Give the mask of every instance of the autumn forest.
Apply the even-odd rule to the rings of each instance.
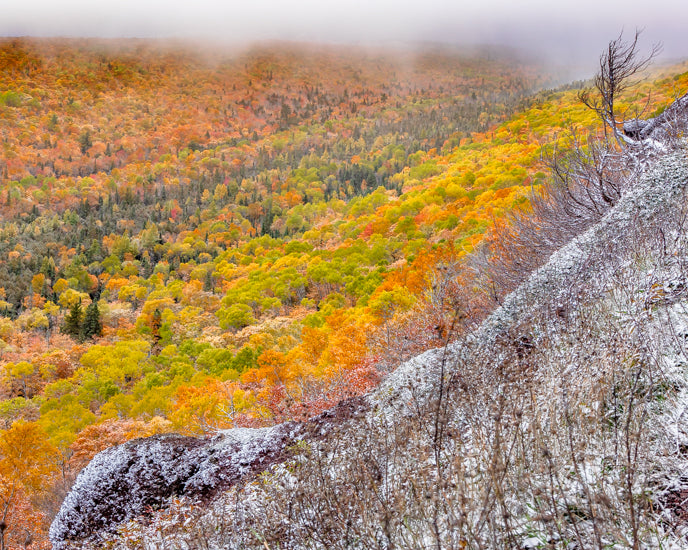
[[[484,269],[514,214],[528,210],[530,193],[547,179],[549,159],[572,145],[572,128],[580,134],[600,132],[594,114],[577,99],[582,83],[561,86],[551,71],[505,51],[432,48],[402,51],[275,44],[228,52],[193,49],[184,44],[140,41],[4,39],[0,45],[0,512],[8,547],[21,548],[30,535],[34,548],[48,548],[46,529],[78,473],[98,451],[133,438],[167,432],[207,435],[229,427],[254,427],[313,417],[343,400],[366,392],[403,361],[424,350],[443,345],[481,320],[517,283],[497,279]],[[688,87],[686,65],[657,69],[628,102],[650,91],[649,114]]]

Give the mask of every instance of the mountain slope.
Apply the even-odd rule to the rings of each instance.
[[[211,495],[178,489],[152,503],[161,509],[139,522],[132,517],[146,511],[132,507],[119,517],[119,534],[112,538],[117,525],[74,524],[89,514],[88,498],[116,468],[107,458],[129,450],[131,456],[152,443],[135,441],[98,458],[82,473],[50,530],[55,549],[102,544],[108,538],[119,548],[303,548],[493,548],[682,547],[688,513],[681,499],[688,485],[681,473],[687,468],[688,426],[682,416],[688,405],[688,214],[688,163],[683,149],[656,156],[652,165],[600,222],[557,252],[495,311],[475,332],[445,348],[426,352],[398,368],[375,392],[345,414],[331,413],[278,437],[279,459],[267,461],[266,473],[256,476],[261,454],[243,464],[247,475],[237,476]],[[205,446],[240,457],[231,431]],[[206,458],[192,462],[193,476],[220,479]],[[105,495],[106,506],[127,508],[121,497]]]

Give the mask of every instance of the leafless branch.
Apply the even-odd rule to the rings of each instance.
[[[621,130],[624,114],[617,111],[619,96],[637,83],[632,78],[648,67],[652,60],[660,53],[662,48],[660,44],[653,45],[650,51],[646,56],[640,57],[638,50],[638,41],[641,31],[636,29],[633,38],[628,43],[623,38],[623,32],[614,40],[609,43],[606,51],[600,58],[600,69],[593,82],[595,91],[585,90],[579,94],[580,100],[589,108],[595,111],[604,124],[606,131],[611,131],[614,138],[620,146],[624,147],[630,138],[626,137]]]

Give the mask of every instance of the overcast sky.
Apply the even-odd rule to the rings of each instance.
[[[531,51],[564,59],[568,56],[582,60],[592,55],[594,61],[604,45],[624,28],[628,31],[643,26],[643,45],[663,41],[665,57],[688,57],[688,0],[680,0],[318,0],[123,0],[3,0],[0,10],[0,35],[203,38],[233,42],[243,42],[282,39],[303,41],[373,43],[434,41],[464,44],[495,44],[524,47]]]

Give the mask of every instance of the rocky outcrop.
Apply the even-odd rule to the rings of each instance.
[[[290,456],[290,446],[301,440],[321,438],[328,433],[331,425],[340,425],[366,411],[366,401],[362,398],[353,398],[345,401],[305,423],[289,422],[272,427],[259,429],[239,428],[223,431],[213,438],[206,439],[170,434],[134,440],[99,453],[79,475],[74,486],[64,502],[50,529],[50,537],[55,550],[68,547],[71,541],[86,541],[97,542],[102,534],[115,531],[123,522],[158,509],[171,497],[182,496],[201,502],[210,500],[219,492],[250,479]]]
[[[688,93],[678,99],[657,116],[646,120],[640,119],[635,119],[625,122],[623,126],[624,134],[635,141],[641,141],[649,139],[660,141],[666,141],[678,132],[677,130],[686,126],[688,118]]]
[[[273,428],[228,430],[211,439],[203,439],[170,434],[134,440],[99,453],[81,473],[51,527],[50,534],[54,549],[62,548],[69,540],[86,540],[96,538],[101,531],[111,530],[126,520],[158,508],[170,497],[184,495],[202,500],[212,497],[215,493],[236,483],[249,474],[264,470],[272,464],[281,460],[285,454],[285,449],[302,431],[294,424],[287,423]]]
[[[71,539],[83,539],[96,532],[123,521],[135,510],[158,507],[165,499],[183,490],[183,486],[198,470],[201,462],[209,457],[203,441],[194,438],[168,435],[132,441],[99,453],[80,474],[73,489],[67,497],[51,528],[50,534],[56,548],[61,548],[64,541]]]

